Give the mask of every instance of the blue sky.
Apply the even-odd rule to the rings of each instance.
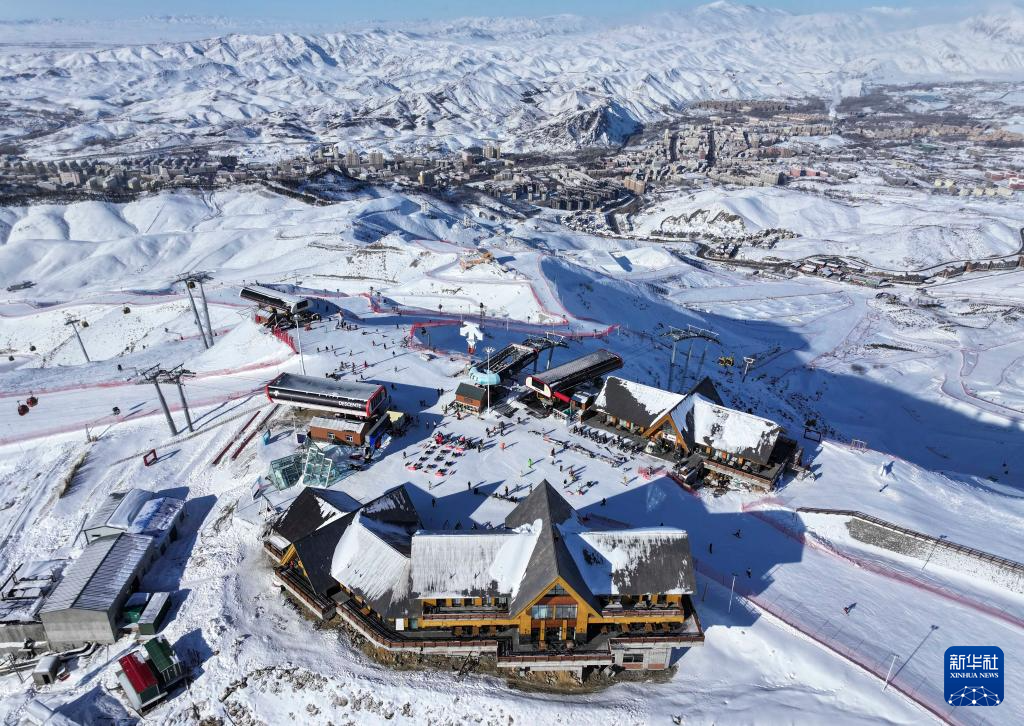
[[[703,4],[700,0],[563,0],[521,0],[499,3],[476,0],[375,0],[371,2],[354,2],[343,0],[311,0],[286,3],[271,0],[76,0],[1,0],[0,19],[9,20],[58,17],[80,19],[111,19],[152,15],[220,15],[238,18],[282,18],[302,22],[337,22],[371,20],[393,21],[424,18],[439,19],[467,16],[492,15],[521,15],[534,16],[567,13],[618,20],[627,17]],[[828,2],[809,0],[751,0],[750,4],[775,7],[797,13],[830,10],[860,10],[880,6],[894,7],[922,17],[933,16],[936,8],[956,15],[957,9],[968,11],[972,4],[977,11],[978,4],[944,0],[906,0],[902,2],[887,2],[883,0],[835,0]]]

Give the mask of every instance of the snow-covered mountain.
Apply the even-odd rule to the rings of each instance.
[[[0,118],[0,138],[40,156],[116,147],[122,150],[162,147],[191,139],[265,148],[287,142],[339,141],[360,146],[460,146],[486,139],[499,139],[509,148],[555,148],[619,142],[641,124],[657,120],[697,99],[849,95],[872,83],[928,80],[1021,79],[1024,75],[1024,9],[1014,6],[954,23],[913,27],[880,13],[824,13],[804,15],[718,1],[689,11],[661,14],[636,25],[602,26],[570,15],[533,19],[476,19],[319,33],[230,34],[199,40],[127,44],[86,41],[86,47],[69,48],[74,34],[62,25],[61,45],[9,45],[0,56],[0,87],[6,106]],[[185,29],[218,31],[232,27],[227,20],[175,22],[159,19],[172,38]]]

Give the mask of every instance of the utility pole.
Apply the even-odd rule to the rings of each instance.
[[[490,358],[495,349],[489,345],[484,348],[487,355],[486,373],[487,375],[486,398],[487,396],[487,408],[489,409],[491,404],[490,389],[490,377],[491,373],[490,366]]]
[[[199,283],[203,297],[204,309],[206,304],[205,297],[205,293],[201,287],[201,283],[206,280],[213,279],[205,273],[184,273],[176,278],[175,282],[181,282],[185,284],[185,288],[189,298],[190,303],[196,324],[200,332],[205,348],[209,348],[213,345],[212,336],[212,328],[208,339],[206,330],[200,317],[192,290]],[[207,325],[209,325],[209,319],[208,308],[206,312]]]
[[[300,354],[300,363],[302,374],[305,375],[306,371],[303,352],[301,342],[301,325],[296,325],[295,329],[296,333],[296,340],[299,356]]]
[[[172,382],[176,385],[182,405],[189,432],[193,432],[194,428],[190,413],[182,385],[182,378],[195,376],[194,372],[185,369],[180,365],[169,371],[161,371],[162,376],[167,382]]]
[[[152,383],[155,387],[159,400],[172,436],[178,435],[178,433],[166,401],[159,385],[159,379],[165,372],[161,370],[159,366],[155,366],[140,373],[143,383]]]
[[[86,362],[89,363],[91,360],[86,350],[78,329],[78,323],[83,322],[76,318],[68,318],[65,323],[65,325],[71,326],[73,330]]]

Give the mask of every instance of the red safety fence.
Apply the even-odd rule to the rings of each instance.
[[[288,332],[280,328],[276,327],[271,330],[271,331],[275,338],[281,341],[291,349],[293,353],[297,353],[298,351],[294,340]]]

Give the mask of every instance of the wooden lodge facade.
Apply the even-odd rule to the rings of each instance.
[[[275,562],[278,579],[289,593],[320,618],[340,617],[380,648],[455,655],[471,652],[493,653],[500,668],[581,671],[588,667],[615,666],[630,669],[661,669],[669,666],[672,650],[703,644],[704,635],[692,598],[696,586],[687,532],[673,527],[604,530],[590,529],[554,488],[544,481],[509,513],[503,529],[435,532],[420,530],[416,510],[402,486],[353,511],[323,517],[324,508],[295,500],[306,515],[286,513],[272,529],[265,548]]]
[[[479,386],[465,382],[461,382],[456,389],[454,399],[456,406],[473,413],[479,413],[489,406],[487,387]]]

